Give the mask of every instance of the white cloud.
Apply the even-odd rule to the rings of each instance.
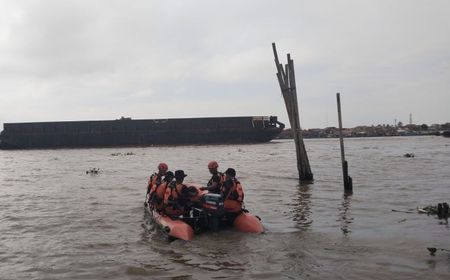
[[[276,114],[287,123],[285,110],[275,75],[271,43],[276,41],[281,61],[289,51],[295,61],[302,126],[306,128],[335,125],[335,92],[342,92],[345,122],[347,126],[391,121],[395,118],[406,120],[411,112],[420,123],[450,122],[450,116],[443,104],[449,104],[450,19],[447,15],[450,5],[448,1],[327,1],[287,1],[283,2],[239,1],[26,1],[0,0],[0,122],[91,119],[113,119],[123,115],[140,118]]]

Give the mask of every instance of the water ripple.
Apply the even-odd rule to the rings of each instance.
[[[450,275],[448,254],[440,253],[431,258],[425,247],[450,249],[449,228],[434,217],[415,214],[415,207],[449,201],[450,174],[447,169],[450,164],[450,146],[444,137],[399,137],[395,138],[347,139],[346,146],[349,171],[354,183],[354,196],[343,197],[339,147],[337,139],[307,139],[306,144],[315,180],[313,184],[299,185],[293,141],[279,140],[269,144],[225,146],[192,146],[135,148],[1,151],[0,203],[0,279],[150,279],[154,278],[187,279],[333,279],[413,279],[422,278],[447,279]],[[183,169],[188,173],[187,181],[202,185],[208,181],[209,175],[206,165],[212,159],[219,161],[220,169],[235,167],[245,191],[245,204],[248,209],[262,218],[267,233],[260,235],[244,234],[231,230],[197,235],[192,242],[168,242],[158,228],[147,219],[142,207],[148,177],[160,161],[166,161],[172,170]],[[102,171],[94,177],[84,172],[95,166]],[[114,153],[133,153],[133,156],[110,156]],[[406,152],[414,152],[415,158],[403,158]],[[408,210],[413,213],[392,212],[393,209]]]

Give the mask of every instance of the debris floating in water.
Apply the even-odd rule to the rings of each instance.
[[[412,153],[407,153],[403,155],[404,157],[409,158],[413,158],[416,156]]]
[[[100,170],[99,168],[93,168],[91,169],[86,171],[86,174],[90,174],[92,175],[97,174],[101,171]]]
[[[431,256],[435,256],[435,254],[438,250],[441,251],[450,252],[450,250],[446,249],[432,247],[428,247],[427,249],[430,253]]]
[[[448,219],[450,215],[450,213],[449,206],[447,202],[442,202],[444,203],[438,203],[438,205],[436,206],[431,205],[421,208],[418,207],[417,210],[420,213],[424,213],[428,215],[437,215],[438,219],[440,220],[444,220],[444,224],[448,224]]]
[[[437,250],[437,248],[432,247],[428,247],[430,248],[427,248],[430,253],[430,255],[434,256]]]
[[[391,209],[392,212],[396,212],[407,213],[413,213],[415,212],[402,210]]]
[[[438,206],[430,205],[420,208],[419,206],[416,210],[420,213],[425,213],[429,215],[438,215],[439,220],[440,219],[443,219],[448,218],[450,214],[449,207],[448,203],[444,202],[445,203],[438,203]]]
[[[416,209],[418,213],[430,215],[437,215],[438,220],[445,220],[442,223],[448,224],[448,219],[450,216],[450,211],[449,206],[447,202],[442,202],[444,203],[438,203],[435,207],[434,205],[430,205],[423,207],[417,207]],[[409,213],[415,213],[409,210],[414,210],[412,209],[408,209],[408,211],[404,210],[391,209],[392,212]]]
[[[115,153],[112,153],[111,156],[123,156],[136,155],[132,152],[123,153],[123,154],[119,152]]]

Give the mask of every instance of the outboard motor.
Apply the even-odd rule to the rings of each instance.
[[[224,203],[221,195],[219,194],[207,193],[209,194],[205,194],[202,198],[202,207],[206,214],[207,214],[208,220],[208,226],[211,231],[217,231],[219,227],[219,223],[220,219],[224,216],[225,211],[224,210]]]

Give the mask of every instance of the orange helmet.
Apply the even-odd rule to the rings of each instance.
[[[161,171],[162,171],[166,172],[168,169],[168,165],[165,163],[160,163],[158,166],[158,170]]]
[[[208,164],[208,169],[217,169],[219,165],[218,164],[216,161],[210,161]]]

